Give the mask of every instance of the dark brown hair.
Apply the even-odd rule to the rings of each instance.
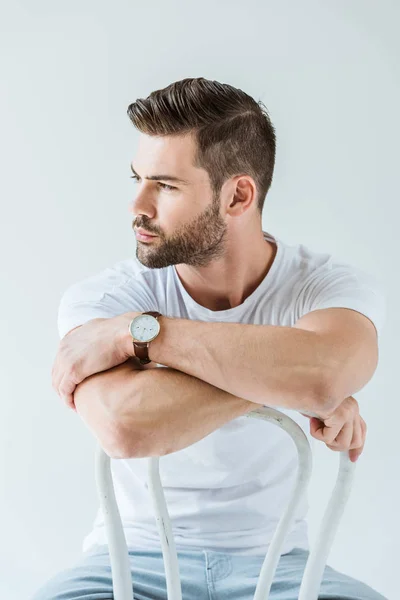
[[[218,198],[223,184],[230,177],[244,173],[253,178],[257,189],[258,210],[262,213],[265,197],[271,185],[275,161],[276,145],[275,131],[265,106],[261,101],[256,102],[253,98],[241,90],[232,86],[200,77],[183,79],[173,83],[163,89],[154,91],[145,99],[138,99],[128,107],[127,114],[134,125],[140,132],[150,135],[182,135],[193,132],[197,145],[194,167],[204,168],[208,172],[214,193]]]

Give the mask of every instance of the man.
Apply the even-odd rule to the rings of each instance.
[[[262,207],[272,181],[276,146],[275,130],[264,107],[238,88],[200,78],[179,81],[129,105],[128,115],[140,134],[138,151],[131,167],[138,191],[132,203],[133,225],[137,239],[136,259],[130,258],[69,287],[61,300],[58,323],[61,340],[52,373],[54,390],[81,416],[110,457],[119,508],[130,553],[133,585],[136,598],[153,600],[166,599],[165,576],[160,542],[147,486],[147,457],[161,455],[160,470],[179,558],[183,597],[188,599],[229,598],[252,599],[263,560],[294,481],[297,467],[296,449],[287,434],[272,424],[243,417],[260,405],[272,406],[290,414],[311,438],[321,440],[334,451],[348,450],[353,461],[357,460],[365,443],[366,427],[352,394],[363,388],[372,377],[378,363],[378,337],[384,322],[385,300],[372,276],[325,253],[317,253],[300,244],[292,246],[262,230]],[[56,575],[35,595],[34,600],[112,598],[112,580],[103,517],[99,509],[93,528],[83,541],[83,555],[74,566]],[[284,547],[269,598],[276,600],[296,600],[308,553],[305,497]],[[326,567],[319,598],[378,600],[384,597],[365,584]]]

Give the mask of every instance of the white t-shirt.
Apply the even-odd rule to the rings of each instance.
[[[272,423],[242,416],[227,423],[201,440],[182,450],[160,457],[160,473],[177,549],[209,550],[248,554],[265,554],[295,482],[297,467],[297,450],[289,435]],[[264,231],[264,238],[277,245],[277,253],[270,269],[263,281],[241,305],[225,310],[213,311],[196,303],[182,285],[174,266],[158,269],[145,268],[135,257],[120,261],[113,266],[72,285],[65,291],[59,306],[58,325],[60,338],[73,328],[95,318],[116,316],[125,312],[155,310],[166,316],[203,321],[234,322],[283,326],[293,326],[301,316],[313,310],[330,307],[346,307],[366,315],[373,323],[380,335],[385,318],[385,297],[374,277],[356,267],[336,260],[330,254],[314,252],[301,244],[292,246]],[[162,550],[147,484],[147,458],[111,459],[114,486],[128,547]],[[308,498],[306,493],[297,512],[293,527],[284,544],[283,553],[289,552],[295,547],[309,549],[307,524]],[[99,506],[91,531],[84,538],[82,552],[91,551],[95,546],[107,543],[102,512]],[[309,434],[309,420],[296,411],[279,408],[297,422],[304,429],[312,448],[315,441]]]

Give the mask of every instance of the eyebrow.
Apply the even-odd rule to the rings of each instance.
[[[145,179],[152,180],[165,180],[174,182],[179,183],[185,185],[189,185],[190,183],[189,181],[182,179],[172,175],[164,174],[156,174],[158,175],[153,175],[146,177],[145,178]],[[130,167],[134,175],[135,175],[139,178],[141,177],[136,172],[131,163]]]

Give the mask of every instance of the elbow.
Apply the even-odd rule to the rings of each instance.
[[[125,416],[121,413],[115,417],[111,433],[109,438],[110,442],[109,448],[114,455],[109,454],[110,457],[115,458],[141,458],[145,457],[146,446],[145,442],[146,438],[143,431],[141,431],[134,419],[131,414]]]
[[[138,457],[140,452],[140,443],[138,438],[131,431],[129,436],[124,432],[122,430],[120,424],[115,421],[109,420],[108,421],[107,427],[98,428],[90,427],[102,449],[110,458],[115,459],[129,458]]]
[[[129,414],[129,418],[119,414],[115,419],[113,428],[113,432],[110,436],[111,443],[109,447],[113,454],[108,455],[113,458],[144,458],[150,456],[148,438],[145,434],[145,428],[142,423],[142,430],[140,430],[139,423],[139,418],[135,419],[132,414]]]
[[[119,434],[117,441],[112,445],[113,456],[108,455],[113,458],[122,458],[126,459],[133,458],[145,458],[165,456],[175,451],[174,447],[171,447],[171,443],[167,443],[163,444],[162,439],[157,435],[155,430],[152,435],[148,436],[135,433],[131,429],[131,431]]]
[[[117,442],[114,438],[106,443],[102,443],[99,439],[99,442],[103,450],[110,458],[114,459],[118,459],[127,458],[125,450],[118,441]]]
[[[104,450],[111,458],[118,459],[141,458],[146,456],[144,452],[145,448],[141,437],[137,435],[131,430],[128,435],[126,432],[120,432],[112,438],[111,443]]]

